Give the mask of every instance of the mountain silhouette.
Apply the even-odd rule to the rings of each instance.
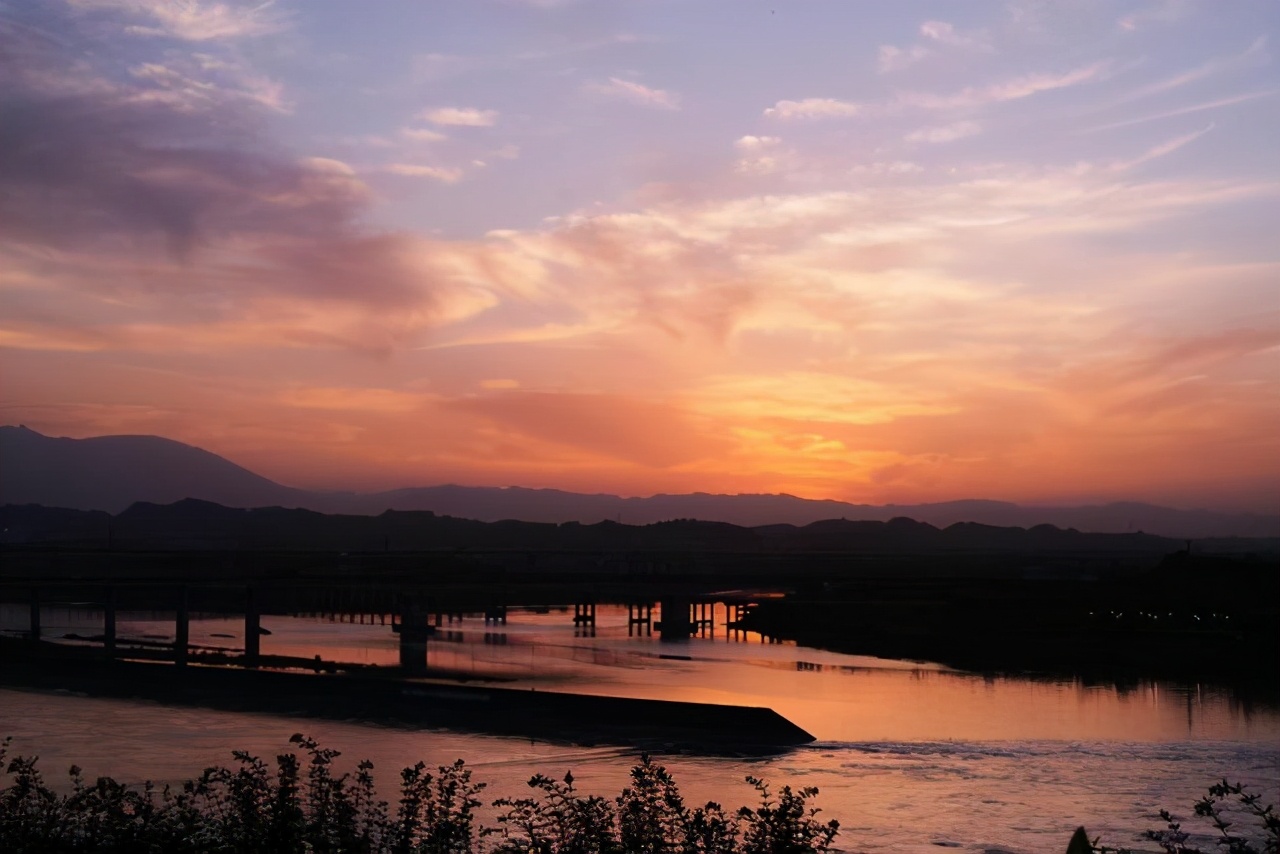
[[[4,474],[0,481],[0,502],[119,512],[138,501],[168,504],[191,496],[230,506],[305,505],[308,493],[285,487],[205,450],[158,436],[124,435],[77,439],[48,437],[24,427],[0,426],[0,462]]]
[[[388,510],[419,511],[489,522],[504,520],[551,523],[612,521],[641,526],[672,519],[696,519],[752,527],[779,525],[803,526],[823,520],[889,521],[904,516],[942,529],[961,523],[1029,529],[1042,524],[1097,533],[1145,533],[1177,538],[1280,536],[1280,516],[1172,509],[1138,502],[1069,507],[1024,506],[993,500],[966,500],[913,505],[865,505],[770,494],[727,495],[700,493],[627,498],[608,494],[583,494],[551,489],[441,485],[362,494],[347,492],[313,492],[283,486],[200,448],[156,436],[106,436],[84,439],[52,438],[21,426],[0,428],[0,504],[33,504],[118,514],[140,501],[164,506],[190,497],[235,508],[269,507],[302,508],[325,513],[376,515]]]
[[[377,515],[324,514],[306,509],[228,507],[196,498],[163,505],[140,501],[119,514],[24,505],[0,506],[0,544],[60,543],[81,548],[107,547],[137,550],[391,552],[434,550],[497,551],[513,553],[516,566],[528,566],[528,551],[559,552],[552,565],[601,568],[599,551],[617,556],[656,550],[666,555],[723,554],[760,557],[755,566],[776,569],[779,555],[804,553],[820,561],[835,553],[860,553],[870,557],[894,555],[1038,554],[1038,561],[1075,553],[1070,565],[1102,555],[1160,556],[1181,547],[1181,542],[1148,534],[1087,533],[1042,525],[1030,529],[959,523],[943,529],[902,517],[887,521],[826,520],[803,526],[773,525],[751,528],[728,523],[681,519],[636,526],[606,520],[592,524],[511,521],[484,522],[421,511],[386,511]],[[1280,540],[1201,540],[1215,552],[1275,550]]]

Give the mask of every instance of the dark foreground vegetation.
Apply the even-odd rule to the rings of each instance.
[[[715,803],[689,809],[667,769],[645,758],[631,770],[630,783],[615,799],[581,794],[568,773],[561,781],[538,774],[528,781],[529,797],[495,799],[496,825],[484,825],[478,816],[486,783],[474,781],[461,760],[430,773],[421,762],[400,772],[399,798],[394,804],[377,797],[370,761],[360,762],[354,775],[334,773],[333,760],[340,754],[301,734],[290,738],[306,755],[277,755],[274,773],[265,760],[235,751],[236,767],[212,767],[178,787],[128,787],[106,776],[89,783],[77,766],[70,767],[71,791],[63,795],[46,785],[34,757],[7,757],[9,740],[0,744],[0,765],[8,776],[0,786],[0,851],[22,854],[41,852],[381,852],[388,854],[754,854],[817,854],[832,851],[840,823],[820,820],[812,802],[819,790],[785,786],[775,795],[766,782],[747,776],[761,798],[757,806],[727,810]],[[1160,811],[1167,827],[1145,834],[1167,854],[1276,854],[1280,835],[1280,817],[1254,793],[1223,780],[1193,807],[1203,827],[1195,834],[1167,811]],[[1069,843],[1068,854],[1131,854],[1128,850],[1101,845],[1081,828]]]
[[[292,753],[277,755],[275,772],[260,758],[236,751],[237,767],[212,767],[179,788],[128,787],[106,777],[88,783],[77,766],[70,768],[72,791],[62,796],[46,785],[33,758],[16,757],[5,766],[9,779],[0,791],[0,851],[9,852],[335,852],[386,852],[390,854],[463,854],[482,851],[497,854],[659,854],[802,854],[830,851],[839,822],[819,820],[811,803],[818,789],[784,787],[775,795],[764,781],[747,778],[761,797],[758,806],[727,810],[714,803],[689,809],[668,771],[646,758],[631,770],[631,784],[613,799],[579,793],[569,773],[561,781],[538,775],[529,780],[530,797],[496,799],[496,826],[482,825],[477,814],[485,784],[474,780],[462,761],[428,772],[422,762],[401,771],[398,801],[393,804],[377,798],[370,761],[360,762],[354,775],[335,775],[331,764],[338,753],[300,734],[290,739],[307,754],[302,760]],[[5,762],[8,741],[0,749],[0,766]]]

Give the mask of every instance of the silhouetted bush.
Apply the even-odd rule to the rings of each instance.
[[[1229,854],[1276,854],[1280,849],[1280,819],[1273,805],[1264,805],[1259,794],[1251,792],[1242,784],[1230,784],[1225,779],[1208,787],[1207,795],[1193,805],[1194,816],[1211,827],[1199,837],[1211,846],[1203,849],[1191,831],[1184,830],[1182,822],[1163,808],[1159,814],[1166,823],[1165,829],[1146,831],[1146,838],[1157,843],[1166,854],[1208,854],[1213,851]],[[1100,846],[1095,838],[1089,845],[1095,854],[1134,854],[1130,849]],[[1080,839],[1088,840],[1082,827],[1073,839],[1067,854],[1074,854]]]
[[[485,784],[474,782],[461,760],[430,773],[422,762],[401,771],[397,807],[376,797],[371,762],[360,762],[354,774],[334,775],[331,764],[339,754],[300,734],[290,739],[305,751],[305,766],[293,752],[277,755],[274,771],[262,759],[237,750],[235,767],[213,766],[179,788],[127,787],[105,776],[88,785],[75,765],[70,769],[72,792],[62,796],[45,784],[34,758],[15,757],[6,764],[9,740],[0,745],[0,763],[10,778],[0,792],[0,852],[102,852],[302,852],[380,854],[633,854],[806,854],[829,851],[839,823],[818,821],[811,801],[818,789],[784,787],[775,801],[764,781],[747,778],[761,796],[760,806],[728,814],[717,804],[687,809],[668,770],[646,758],[631,770],[631,783],[615,800],[577,793],[570,773],[560,782],[539,774],[529,781],[533,796],[492,802],[499,811],[495,828],[478,825],[476,813]]]
[[[213,766],[179,787],[128,787],[104,776],[89,784],[75,765],[70,768],[71,792],[61,795],[45,784],[35,758],[8,757],[9,740],[0,743],[0,766],[8,777],[0,791],[0,850],[9,854],[108,854],[115,852],[217,854],[296,852],[371,854],[819,854],[830,851],[839,827],[837,821],[820,822],[811,803],[819,789],[783,787],[775,798],[766,782],[750,776],[760,804],[728,813],[716,803],[687,808],[669,771],[646,757],[630,771],[630,783],[615,800],[577,792],[571,773],[559,781],[537,774],[528,781],[531,796],[495,800],[497,826],[479,825],[476,813],[485,784],[474,781],[461,760],[428,773],[423,762],[402,770],[396,808],[376,796],[371,762],[360,762],[354,774],[334,775],[331,764],[339,754],[300,734],[290,739],[305,752],[305,766],[293,752],[277,755],[274,768],[247,752],[233,751],[236,767]],[[1145,834],[1168,854],[1280,854],[1280,816],[1244,786],[1221,781],[1194,805],[1194,815],[1211,829],[1197,837],[1169,812],[1160,811],[1167,827]],[[1070,854],[1130,854],[1089,840],[1082,827],[1071,842]]]

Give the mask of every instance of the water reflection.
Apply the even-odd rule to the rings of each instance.
[[[428,666],[477,678],[548,690],[771,707],[824,741],[1042,740],[1152,742],[1201,739],[1280,743],[1280,716],[1274,708],[1253,706],[1224,689],[1142,682],[1122,686],[1089,684],[1076,680],[1018,678],[957,673],[935,664],[883,660],[766,642],[757,634],[730,631],[722,622],[681,643],[661,643],[657,637],[629,632],[628,607],[600,605],[595,613],[594,636],[585,636],[567,609],[509,610],[506,623],[485,621],[481,615],[454,616],[428,641]],[[397,665],[399,649],[388,615],[367,615],[345,621],[325,616],[263,616],[262,653],[363,665]],[[42,631],[47,638],[90,638],[102,633],[101,609],[59,606],[41,609]],[[119,612],[117,628],[120,646],[173,643],[173,612]],[[196,614],[189,637],[195,648],[234,652],[243,648],[244,621]],[[0,606],[0,631],[22,633],[28,625],[24,607]]]

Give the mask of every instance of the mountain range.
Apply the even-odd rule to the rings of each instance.
[[[278,484],[209,451],[157,436],[105,436],[82,439],[48,437],[23,426],[0,426],[0,504],[30,504],[118,514],[138,502],[166,504],[192,498],[238,508],[267,507],[303,508],[324,513],[375,515],[387,510],[422,511],[479,521],[578,522],[589,524],[609,520],[640,526],[671,519],[695,519],[751,526],[778,524],[804,525],[830,519],[881,521],[906,517],[941,528],[964,522],[1026,528],[1044,524],[1096,533],[1145,533],[1177,538],[1280,536],[1280,516],[1176,509],[1131,502],[1069,507],[1027,506],[993,500],[966,500],[914,505],[865,505],[776,494],[725,495],[702,493],[632,497],[516,487],[430,486],[371,493],[305,491]]]

